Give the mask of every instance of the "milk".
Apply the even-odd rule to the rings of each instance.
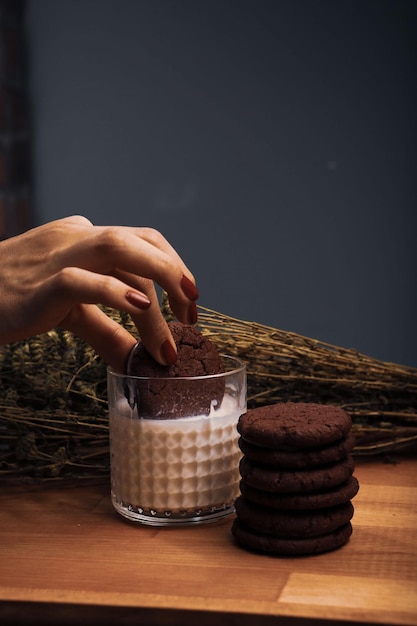
[[[226,394],[219,409],[212,408],[209,416],[195,416],[176,419],[140,419],[126,401],[120,400],[110,413],[112,493],[113,503],[120,513],[133,519],[139,516],[170,519],[198,518],[205,515],[222,516],[226,510],[231,508],[239,490],[239,475],[238,466],[241,455],[238,445],[237,421],[242,411],[241,399]]]

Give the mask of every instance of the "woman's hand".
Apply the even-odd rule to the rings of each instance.
[[[142,341],[157,361],[166,365],[176,360],[176,347],[161,311],[154,285],[154,280],[167,292],[172,311],[179,321],[194,324],[197,320],[196,300],[198,295],[193,276],[174,249],[158,231],[148,228],[94,226],[85,217],[73,216],[45,224],[16,237],[0,242],[0,344],[9,343],[59,327],[69,330],[89,343],[115,371],[123,372],[127,357],[135,342],[134,337],[95,305],[101,304],[129,313],[137,326]]]

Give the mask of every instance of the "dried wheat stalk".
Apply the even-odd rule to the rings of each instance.
[[[48,480],[68,476],[82,478],[109,474],[109,462],[106,381],[106,367],[90,347],[66,331],[56,330],[3,348],[0,353],[0,479]],[[357,439],[356,454],[368,454],[400,449],[417,440],[417,369],[379,361],[356,352],[252,322],[242,321],[199,306],[199,322],[202,332],[211,338],[221,352],[237,356],[246,362],[248,374],[248,407],[291,400],[329,403],[344,407],[351,414]],[[106,308],[107,313],[135,334],[135,327],[127,315]],[[165,298],[162,307],[168,320],[170,313]]]
[[[200,323],[204,333],[212,339],[221,351],[241,358],[247,363],[248,381],[248,406],[252,407],[286,401],[319,402],[341,406],[351,415],[357,442],[355,454],[375,453],[381,450],[398,449],[417,440],[417,369],[378,360],[349,349],[342,348],[290,332],[280,330],[257,323],[241,321],[204,308],[200,313]]]

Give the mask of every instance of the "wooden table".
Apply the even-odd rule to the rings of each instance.
[[[358,460],[355,472],[362,488],[354,501],[353,535],[348,544],[338,551],[307,558],[274,558],[248,552],[234,545],[230,530],[231,518],[215,524],[196,527],[160,529],[129,524],[112,511],[108,481],[22,488],[3,483],[0,488],[0,623],[56,625],[101,623],[122,626],[126,624],[199,626],[233,624],[257,626],[315,624],[417,624],[417,458],[398,457],[396,464],[372,460]]]

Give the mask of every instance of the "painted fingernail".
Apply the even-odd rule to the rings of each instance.
[[[196,303],[192,302],[188,309],[188,321],[190,325],[193,325],[197,323],[198,317],[198,313]]]
[[[177,354],[174,348],[170,342],[169,340],[166,340],[162,343],[161,348],[161,353],[164,360],[167,364],[168,365],[174,365],[177,359]]]
[[[139,293],[131,291],[128,291],[125,296],[127,301],[132,305],[139,309],[144,310],[148,309],[151,303],[149,299],[145,296]]]
[[[184,274],[181,280],[181,287],[184,293],[187,297],[188,298],[193,301],[198,299],[199,295],[198,289],[197,288],[190,279],[189,279]]]

